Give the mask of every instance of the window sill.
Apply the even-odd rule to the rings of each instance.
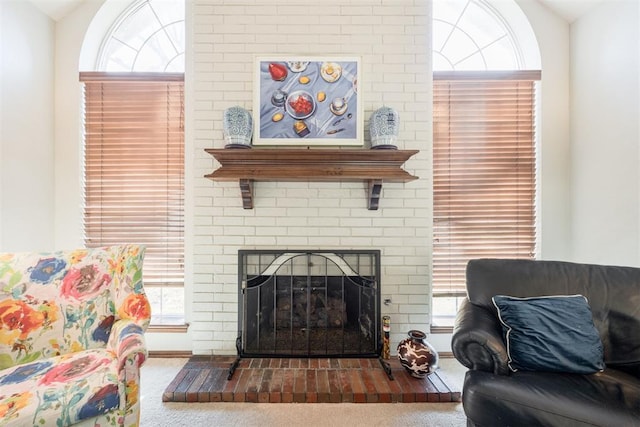
[[[449,334],[453,333],[453,326],[435,326],[431,325],[430,332],[433,334]]]
[[[188,329],[189,325],[187,322],[186,324],[176,325],[151,325],[147,328],[147,332],[156,333],[186,333]]]

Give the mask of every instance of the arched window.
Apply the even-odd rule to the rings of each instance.
[[[433,284],[433,300],[432,323],[436,328],[451,326],[460,301],[466,294],[465,271],[468,260],[475,258],[534,258],[536,253],[536,128],[535,106],[537,82],[540,78],[540,57],[533,32],[523,13],[513,1],[448,0],[433,2],[434,125],[433,164],[434,205],[432,274]]]
[[[100,50],[96,70],[111,72],[184,72],[185,34],[184,16],[185,12],[184,0],[144,0],[134,2],[114,23],[105,38]]]
[[[491,70],[539,70],[541,66],[539,50],[533,30],[524,14],[514,1],[460,0],[433,1],[433,71],[466,70],[470,71]]]
[[[103,246],[128,242],[143,244],[146,248],[143,275],[145,289],[152,306],[152,325],[185,324],[184,294],[184,0],[137,0],[113,19],[96,56],[95,71],[79,73],[84,86],[84,236],[87,247]],[[103,7],[109,7],[112,2],[107,1]]]

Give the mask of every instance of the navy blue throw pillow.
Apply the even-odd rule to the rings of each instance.
[[[591,310],[585,297],[581,295],[553,296],[521,298],[498,295],[492,298],[502,324],[507,348],[510,369],[514,372],[520,370],[590,374],[604,370],[602,342],[594,325]]]

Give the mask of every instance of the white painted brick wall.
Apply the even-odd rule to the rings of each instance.
[[[194,354],[234,354],[237,331],[237,250],[259,248],[378,249],[382,251],[382,296],[391,296],[393,303],[381,309],[392,318],[392,348],[413,328],[428,331],[430,315],[430,264],[432,224],[431,163],[431,71],[430,0],[326,0],[317,6],[306,0],[193,0],[189,17],[192,43],[192,86],[187,88],[194,110],[188,121],[191,128],[194,170],[193,245],[194,254],[191,325]],[[202,177],[219,166],[203,149],[223,147],[222,118],[224,109],[236,105],[252,110],[254,56],[267,54],[333,55],[360,56],[362,60],[361,90],[366,120],[374,110],[384,105],[395,107],[400,115],[400,148],[421,150],[405,164],[405,169],[421,179],[407,183],[384,183],[379,211],[367,211],[365,183],[269,182],[254,183],[254,210],[243,210],[238,183],[207,180]],[[365,121],[365,150],[370,144]]]

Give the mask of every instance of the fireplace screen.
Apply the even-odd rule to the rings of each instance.
[[[374,357],[380,355],[380,255],[379,251],[284,251],[240,250],[239,255],[239,323],[238,352],[240,356],[355,357]]]

